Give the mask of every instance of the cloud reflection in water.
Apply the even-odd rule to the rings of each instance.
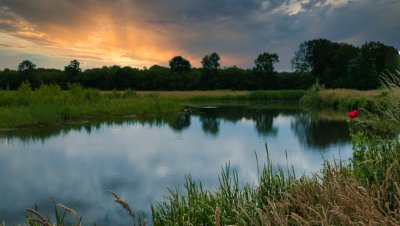
[[[59,127],[32,129],[4,132],[0,133],[0,192],[1,196],[0,209],[0,216],[7,224],[22,223],[25,207],[33,207],[36,202],[41,211],[52,213],[51,198],[75,209],[83,217],[83,221],[88,223],[96,221],[97,225],[122,224],[129,222],[128,216],[114,203],[111,195],[107,191],[108,187],[114,190],[137,210],[149,212],[149,204],[161,200],[168,186],[182,187],[185,175],[191,172],[192,178],[202,180],[205,187],[216,187],[218,180],[218,175],[222,166],[229,161],[232,167],[237,168],[242,183],[257,183],[257,171],[254,151],[258,155],[260,160],[265,159],[265,143],[267,143],[272,161],[282,166],[293,165],[298,175],[304,172],[308,174],[320,170],[323,162],[322,155],[329,160],[334,155],[338,158],[340,149],[343,160],[351,156],[351,148],[348,137],[336,138],[334,131],[320,140],[317,136],[323,136],[328,129],[344,131],[346,125],[335,121],[314,123],[306,113],[296,110],[283,110],[236,108],[218,108],[193,110],[190,115],[182,114],[175,118],[157,119],[148,122],[116,120],[112,122],[89,125],[76,124]]]

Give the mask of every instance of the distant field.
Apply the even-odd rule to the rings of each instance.
[[[370,98],[379,96],[381,94],[381,90],[373,90],[363,91],[351,89],[324,89],[326,90],[322,90],[319,92],[322,97],[330,99],[331,97],[342,98],[355,98],[353,97],[362,98]]]
[[[213,90],[209,91],[136,91],[136,94],[142,96],[152,95],[156,95],[168,97],[186,97],[207,96],[212,96],[216,97],[223,96],[229,96],[227,95],[234,96],[243,96],[247,95],[251,92],[249,91],[242,91],[222,90]],[[102,93],[111,93],[114,91],[102,91]],[[117,91],[117,93],[122,93],[125,91]]]

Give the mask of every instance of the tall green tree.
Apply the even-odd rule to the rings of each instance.
[[[383,43],[377,42],[366,42],[365,44],[361,46],[361,50],[364,55],[367,55],[372,58],[375,64],[376,70],[378,74],[380,74],[386,70],[393,72],[400,69],[400,58],[399,53],[397,49],[391,46],[384,45]]]
[[[23,72],[32,71],[36,69],[36,65],[32,63],[32,62],[28,60],[25,60],[21,62],[18,66],[18,71]]]
[[[353,84],[346,84],[351,81],[348,77],[349,72],[348,67],[349,61],[357,56],[359,52],[358,48],[348,44],[332,42],[326,39],[313,39],[315,40],[306,41],[300,44],[299,48],[295,53],[295,55],[291,61],[292,67],[298,72],[311,72],[315,77],[317,79],[327,87],[351,87]]]
[[[75,59],[71,61],[70,61],[69,65],[68,65],[64,67],[64,71],[69,75],[73,75],[73,76],[77,75],[81,72],[80,63]]]
[[[207,70],[208,71],[215,71],[219,69],[220,65],[219,60],[220,60],[220,56],[215,52],[212,53],[207,55],[203,57],[202,61],[201,61],[203,69]]]
[[[182,72],[189,71],[191,69],[191,65],[189,61],[185,59],[181,56],[174,56],[169,62],[170,67],[172,71],[177,72]]]
[[[299,50],[295,51],[294,56],[291,60],[291,64],[293,69],[294,69],[298,72],[311,72],[312,68],[312,51],[311,46],[309,41],[305,42],[302,42],[299,46]]]
[[[348,70],[349,75],[351,80],[351,88],[364,89],[376,89],[379,84],[379,80],[377,71],[375,66],[374,59],[368,53],[364,53],[361,51],[355,58],[349,61]]]
[[[35,77],[34,73],[36,69],[36,65],[32,63],[32,62],[28,60],[23,60],[18,66],[18,80],[17,78],[19,84],[26,82],[35,87],[38,83],[38,82]]]
[[[258,55],[254,62],[255,62],[255,66],[254,71],[257,73],[268,74],[272,74],[274,71],[274,67],[273,65],[278,62],[279,62],[279,58],[277,54],[275,53],[271,53],[265,52],[263,53]]]

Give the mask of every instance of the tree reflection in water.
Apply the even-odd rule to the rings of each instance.
[[[300,113],[302,114],[293,115],[293,119],[291,122],[291,129],[292,129],[302,145],[314,148],[323,149],[331,145],[336,144],[343,144],[349,142],[350,138],[348,125],[346,121],[330,120],[313,120],[309,114],[305,113]]]
[[[245,120],[253,122],[255,129],[260,136],[276,136],[278,132],[278,126],[273,123],[278,116],[287,117],[291,120],[290,127],[302,145],[313,148],[323,149],[333,144],[343,144],[349,142],[350,138],[348,128],[346,121],[330,120],[320,120],[314,119],[307,113],[299,109],[283,109],[242,106],[223,106],[225,107],[203,108],[193,108],[179,114],[161,117],[141,118],[116,118],[104,120],[99,119],[90,121],[76,122],[53,126],[32,127],[21,129],[0,131],[0,139],[18,139],[24,142],[39,140],[43,141],[73,131],[86,131],[89,135],[92,131],[96,131],[105,126],[115,126],[141,124],[151,127],[159,127],[167,124],[174,132],[181,132],[191,126],[192,117],[198,117],[203,132],[208,135],[217,136],[220,131],[220,126],[222,121],[236,123]]]
[[[202,128],[204,133],[209,134],[216,136],[219,132],[220,121],[223,120],[229,122],[236,123],[244,119],[249,120],[255,122],[255,128],[257,132],[261,135],[265,136],[272,135],[276,135],[278,128],[273,125],[274,118],[279,115],[280,111],[268,109],[253,109],[246,107],[241,107],[223,106],[225,107],[211,108],[198,108],[193,110],[191,115],[198,116],[202,124]]]

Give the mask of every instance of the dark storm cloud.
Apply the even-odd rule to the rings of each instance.
[[[117,25],[123,27],[128,23],[132,23],[144,30],[150,30],[161,37],[165,42],[158,45],[168,46],[180,53],[189,55],[199,61],[203,55],[215,51],[219,52],[223,60],[225,56],[237,56],[237,62],[232,62],[243,67],[252,67],[254,58],[260,53],[266,51],[279,53],[280,59],[278,69],[290,70],[290,60],[300,43],[307,40],[318,38],[325,38],[338,42],[347,42],[352,44],[359,45],[367,41],[378,40],[400,49],[400,20],[400,1],[396,0],[283,0],[167,0],[66,0],[62,1],[46,0],[27,1],[23,0],[2,0],[0,7],[9,11],[33,24],[36,29],[45,31],[48,26],[53,24],[73,29],[83,24],[91,24],[97,17],[108,13]],[[0,21],[0,30],[7,31],[15,28]]]
[[[325,26],[321,29],[321,33],[335,40],[351,40],[353,44],[360,45],[367,41],[380,41],[386,43],[384,44],[392,45],[398,49],[400,49],[400,23],[398,22],[400,19],[400,1],[385,0],[387,1],[369,1],[367,5],[360,2],[352,4],[345,8],[332,12],[329,16],[329,20],[325,21]]]
[[[72,4],[68,4],[68,2],[64,1],[40,0],[35,1],[15,0],[2,0],[1,5],[6,7],[13,12],[34,24],[40,25],[50,23],[56,23],[67,24],[71,21],[79,20],[81,12],[78,7],[74,7]]]

